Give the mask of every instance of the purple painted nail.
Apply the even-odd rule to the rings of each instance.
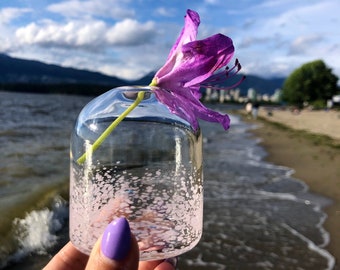
[[[127,255],[130,249],[131,243],[131,234],[130,227],[128,221],[124,218],[118,218],[110,223],[106,228],[103,235],[101,245],[101,249],[103,254],[107,257],[113,260],[120,260],[124,259]]]

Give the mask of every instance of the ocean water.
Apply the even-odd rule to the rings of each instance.
[[[232,128],[226,133],[218,124],[201,123],[204,145],[204,229],[201,241],[195,248],[179,258],[178,269],[317,269],[334,269],[335,260],[324,248],[329,240],[329,235],[322,227],[324,221],[327,217],[321,208],[331,202],[326,198],[310,193],[304,183],[291,177],[293,170],[263,161],[266,153],[258,144],[258,139],[252,137],[249,131],[253,127],[241,121],[236,116],[232,116]],[[55,95],[43,95],[0,92],[0,147],[1,151],[0,174],[0,269],[41,269],[56,251],[68,241],[68,194],[69,172],[69,138],[75,120],[82,107],[91,99],[87,97]],[[215,106],[223,111],[229,107]]]

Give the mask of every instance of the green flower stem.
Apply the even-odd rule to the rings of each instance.
[[[83,164],[88,156],[98,149],[98,148],[111,133],[118,125],[131,111],[137,107],[140,102],[144,99],[144,95],[145,93],[146,92],[142,91],[140,93],[139,91],[136,99],[120,116],[113,121],[110,125],[98,138],[92,145],[82,156],[78,158],[77,163],[79,164]]]

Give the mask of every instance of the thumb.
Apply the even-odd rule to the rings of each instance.
[[[129,270],[138,270],[139,252],[137,242],[134,236],[132,235],[128,221],[124,218],[119,218],[110,223],[105,230],[101,238],[99,238],[91,252],[88,263],[85,270],[117,270],[123,268]]]

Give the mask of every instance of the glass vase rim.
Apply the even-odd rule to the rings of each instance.
[[[144,121],[155,122],[156,120],[163,123],[171,123],[175,125],[186,129],[196,136],[200,136],[201,132],[200,127],[196,130],[192,128],[191,124],[184,118],[174,113],[164,104],[157,99],[156,94],[158,89],[164,89],[157,86],[143,85],[127,85],[125,86],[120,86],[112,88],[91,100],[90,102],[85,105],[79,114],[76,123],[76,129],[79,130],[84,123],[88,123],[92,121],[98,122],[105,118],[107,121],[110,117],[113,121],[117,118],[136,100],[138,93],[145,92],[141,102],[130,112],[126,115],[122,121]],[[152,110],[148,112],[147,108],[152,108]],[[159,107],[155,111],[155,107]]]
[[[161,88],[157,86],[143,85],[127,85],[123,86],[120,86],[112,88],[111,90],[120,90],[136,92],[144,91],[147,92],[153,92],[158,89],[162,89]]]

